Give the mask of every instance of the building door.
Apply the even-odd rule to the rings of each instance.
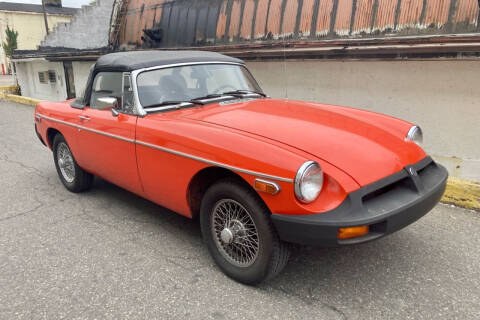
[[[64,67],[65,77],[66,86],[67,94],[67,99],[72,99],[76,97],[75,89],[75,85],[74,78],[72,62],[68,61],[67,61],[63,63]]]

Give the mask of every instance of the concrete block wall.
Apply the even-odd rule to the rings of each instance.
[[[289,60],[288,61],[248,62],[248,66],[265,92],[273,97],[303,100],[361,108],[401,118],[421,126],[424,132],[424,149],[438,161],[446,166],[452,176],[473,181],[480,182],[480,92],[478,88],[480,69],[480,62],[476,60],[407,61],[403,60],[389,61],[369,61]]]
[[[81,62],[79,61],[75,61],[72,63],[74,78],[74,83],[77,95],[77,97],[83,96],[88,79],[90,72],[90,71],[93,66],[95,62],[93,61],[85,61]]]
[[[108,40],[110,24],[110,18],[114,0],[97,0],[94,6],[87,5],[82,7],[69,23],[59,23],[41,43],[41,46],[50,47],[60,47],[80,49],[92,49],[104,47],[108,45]]]

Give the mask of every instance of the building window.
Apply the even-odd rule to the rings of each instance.
[[[45,72],[38,72],[39,80],[40,83],[47,83],[47,80],[45,76]]]
[[[52,84],[56,83],[56,72],[52,70],[50,70],[48,71],[38,72],[39,80],[40,83],[44,84],[48,84],[48,83]]]
[[[55,71],[49,70],[48,73],[49,82],[52,83],[56,83],[56,75]]]

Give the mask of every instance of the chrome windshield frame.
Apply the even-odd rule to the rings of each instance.
[[[140,102],[138,91],[137,82],[137,78],[140,73],[161,69],[194,65],[207,65],[216,64],[233,65],[237,65],[243,67],[251,74],[250,72],[244,63],[227,62],[215,61],[205,61],[203,62],[196,62],[180,63],[158,66],[150,67],[146,68],[138,69],[131,72],[131,77],[134,93],[135,108],[138,116],[144,117],[148,114],[143,107]],[[256,85],[260,87],[257,82],[252,76],[255,81]]]

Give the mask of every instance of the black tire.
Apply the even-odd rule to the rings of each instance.
[[[55,166],[60,179],[64,186],[70,191],[76,193],[82,192],[87,190],[91,188],[93,181],[93,175],[85,171],[79,166],[75,160],[68,144],[64,137],[60,134],[58,134],[54,137],[53,144],[53,154]],[[70,170],[68,174],[62,171],[61,166],[59,162],[59,149],[65,150],[65,146],[68,151],[71,158],[71,164],[70,168],[74,170]]]
[[[289,253],[288,245],[280,240],[270,220],[270,211],[263,202],[253,190],[233,180],[221,180],[209,188],[206,192],[201,203],[200,220],[202,235],[210,253],[216,263],[225,274],[235,280],[248,285],[255,285],[265,280],[272,278],[282,271],[288,261]],[[239,203],[241,209],[245,209],[248,215],[253,221],[253,225],[259,236],[255,238],[257,245],[255,257],[249,261],[249,265],[240,266],[227,251],[232,247],[234,242],[243,240],[232,240],[228,238],[232,243],[227,244],[218,234],[218,230],[212,222],[215,215],[215,221],[219,221],[215,211],[220,206],[230,204]],[[235,220],[227,220],[226,225]],[[223,224],[218,222],[217,227]],[[235,256],[235,252],[229,252]],[[237,239],[246,238],[241,236]]]

